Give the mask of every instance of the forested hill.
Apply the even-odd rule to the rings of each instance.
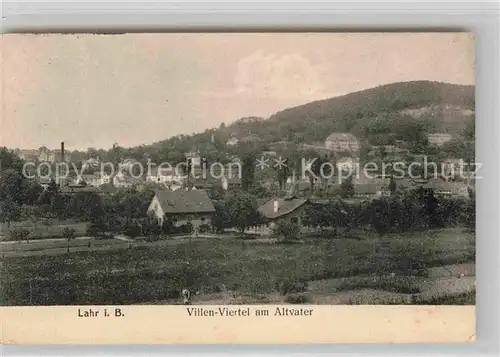
[[[272,148],[274,143],[285,141],[297,144],[314,144],[323,145],[325,138],[333,132],[349,132],[361,139],[364,145],[389,145],[399,138],[411,143],[431,132],[448,132],[455,135],[458,140],[473,138],[475,113],[474,86],[464,86],[426,81],[414,81],[389,84],[325,100],[317,101],[280,111],[268,118],[247,117],[238,120],[229,125],[222,125],[194,135],[181,135],[147,145],[127,149],[119,147],[109,151],[101,150],[89,153],[104,160],[130,157],[142,160],[149,158],[156,162],[161,161],[178,162],[184,160],[186,152],[196,149],[211,159],[219,159],[241,153],[242,143],[250,142],[261,149]],[[232,146],[225,144],[232,138],[238,140],[238,145]]]
[[[288,140],[303,142],[323,141],[331,132],[350,132],[359,137],[366,137],[373,134],[373,127],[379,127],[376,131],[383,132],[398,131],[398,127],[409,121],[422,123],[430,131],[442,131],[459,134],[474,116],[474,86],[465,86],[426,81],[413,81],[388,84],[324,100],[316,101],[280,111],[266,120],[248,119],[238,121],[226,128],[226,132],[235,136],[256,135],[265,141]]]

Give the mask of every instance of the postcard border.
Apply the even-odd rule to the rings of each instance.
[[[477,286],[477,328],[478,340],[474,345],[460,346],[434,346],[430,345],[408,346],[414,349],[392,346],[389,351],[387,346],[346,345],[333,347],[315,346],[316,352],[351,352],[385,356],[390,353],[414,354],[424,346],[428,355],[451,353],[458,355],[498,354],[498,320],[499,282],[498,240],[499,234],[498,219],[500,215],[498,181],[499,164],[497,159],[499,151],[498,138],[499,130],[498,120],[499,108],[495,101],[499,96],[498,83],[498,33],[499,19],[491,12],[499,8],[497,3],[461,2],[457,4],[447,3],[382,3],[378,2],[362,3],[299,3],[292,5],[285,3],[241,3],[229,5],[209,3],[188,3],[184,5],[167,2],[164,8],[160,9],[161,5],[150,6],[148,11],[144,2],[135,2],[124,5],[129,10],[119,12],[120,3],[84,3],[73,2],[66,4],[55,2],[5,2],[3,6],[2,30],[64,29],[75,32],[75,23],[80,30],[94,31],[98,28],[118,31],[133,27],[139,31],[167,29],[172,31],[176,29],[196,31],[246,28],[252,30],[266,29],[323,30],[335,23],[337,29],[356,28],[366,31],[376,29],[407,30],[470,30],[476,33],[476,60],[477,148],[477,159],[484,163],[483,179],[477,188],[478,205]],[[3,346],[3,354],[10,355],[92,354],[96,353],[129,354],[135,350],[128,347],[105,348],[88,346],[79,348],[66,346],[34,347]],[[311,352],[311,346],[281,346],[280,352]],[[196,352],[207,351],[207,346],[192,346],[187,351],[185,346],[175,350]],[[246,351],[262,352],[262,346],[251,346]],[[224,346],[210,346],[209,351],[223,351]],[[155,353],[168,350],[156,347],[146,350]],[[266,347],[266,351],[276,352],[279,350]],[[266,12],[270,9],[274,9],[272,16]],[[377,17],[372,16],[375,10],[380,13]],[[218,8],[218,12],[212,13],[210,9]],[[195,22],[199,27],[188,27]],[[114,15],[109,15],[110,9],[114,9]],[[142,345],[137,351],[146,351]],[[102,14],[106,8],[108,15]]]

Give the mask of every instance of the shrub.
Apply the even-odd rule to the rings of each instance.
[[[113,234],[112,234],[108,232],[102,232],[94,238],[101,240],[112,239],[114,238]]]
[[[169,234],[175,233],[175,224],[174,220],[170,217],[165,217],[165,218],[161,227],[161,229],[162,233]]]
[[[124,234],[130,237],[135,237],[140,235],[141,233],[141,227],[138,226],[138,225],[131,223],[130,224],[126,224],[126,225],[123,231]]]
[[[188,222],[187,224],[182,225],[178,227],[177,232],[180,233],[185,233],[189,234],[193,232],[193,227],[192,223]]]
[[[298,238],[300,231],[300,227],[298,223],[287,220],[281,220],[283,221],[278,221],[273,229],[272,233],[272,237],[276,238],[281,241],[287,241],[299,239]]]
[[[210,225],[206,224],[203,224],[199,226],[199,232],[202,233],[210,232],[211,228]]]
[[[30,238],[31,233],[28,230],[20,228],[16,228],[12,230],[11,229],[10,235],[12,240],[14,240],[20,242],[26,240],[28,243]]]
[[[307,282],[299,282],[286,279],[277,282],[275,287],[278,292],[283,296],[292,293],[298,293],[303,292],[307,290]]]
[[[310,301],[309,297],[303,294],[290,294],[292,295],[288,295],[285,299],[285,302],[292,304],[304,304],[309,302]]]

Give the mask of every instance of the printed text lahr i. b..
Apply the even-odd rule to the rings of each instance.
[[[189,317],[216,317],[214,316],[230,317],[263,316],[311,316],[313,312],[313,309],[307,308],[298,308],[276,307],[275,310],[266,308],[250,309],[249,307],[243,308],[229,308],[225,307],[215,308],[190,307],[186,308]]]
[[[107,309],[107,308],[102,310],[98,309],[86,308],[88,309],[78,309],[78,317],[88,318],[89,317],[123,317],[125,316],[121,309],[119,308],[111,309]]]

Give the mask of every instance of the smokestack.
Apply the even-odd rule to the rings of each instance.
[[[64,161],[64,155],[65,157],[64,148],[64,142],[61,142],[61,163],[65,162]],[[64,185],[64,180],[65,180],[64,176],[61,176],[59,186],[62,188]]]
[[[64,162],[65,156],[64,142],[61,142],[61,162]]]
[[[276,214],[279,210],[279,203],[277,199],[275,199],[273,203],[274,214],[275,212]]]

